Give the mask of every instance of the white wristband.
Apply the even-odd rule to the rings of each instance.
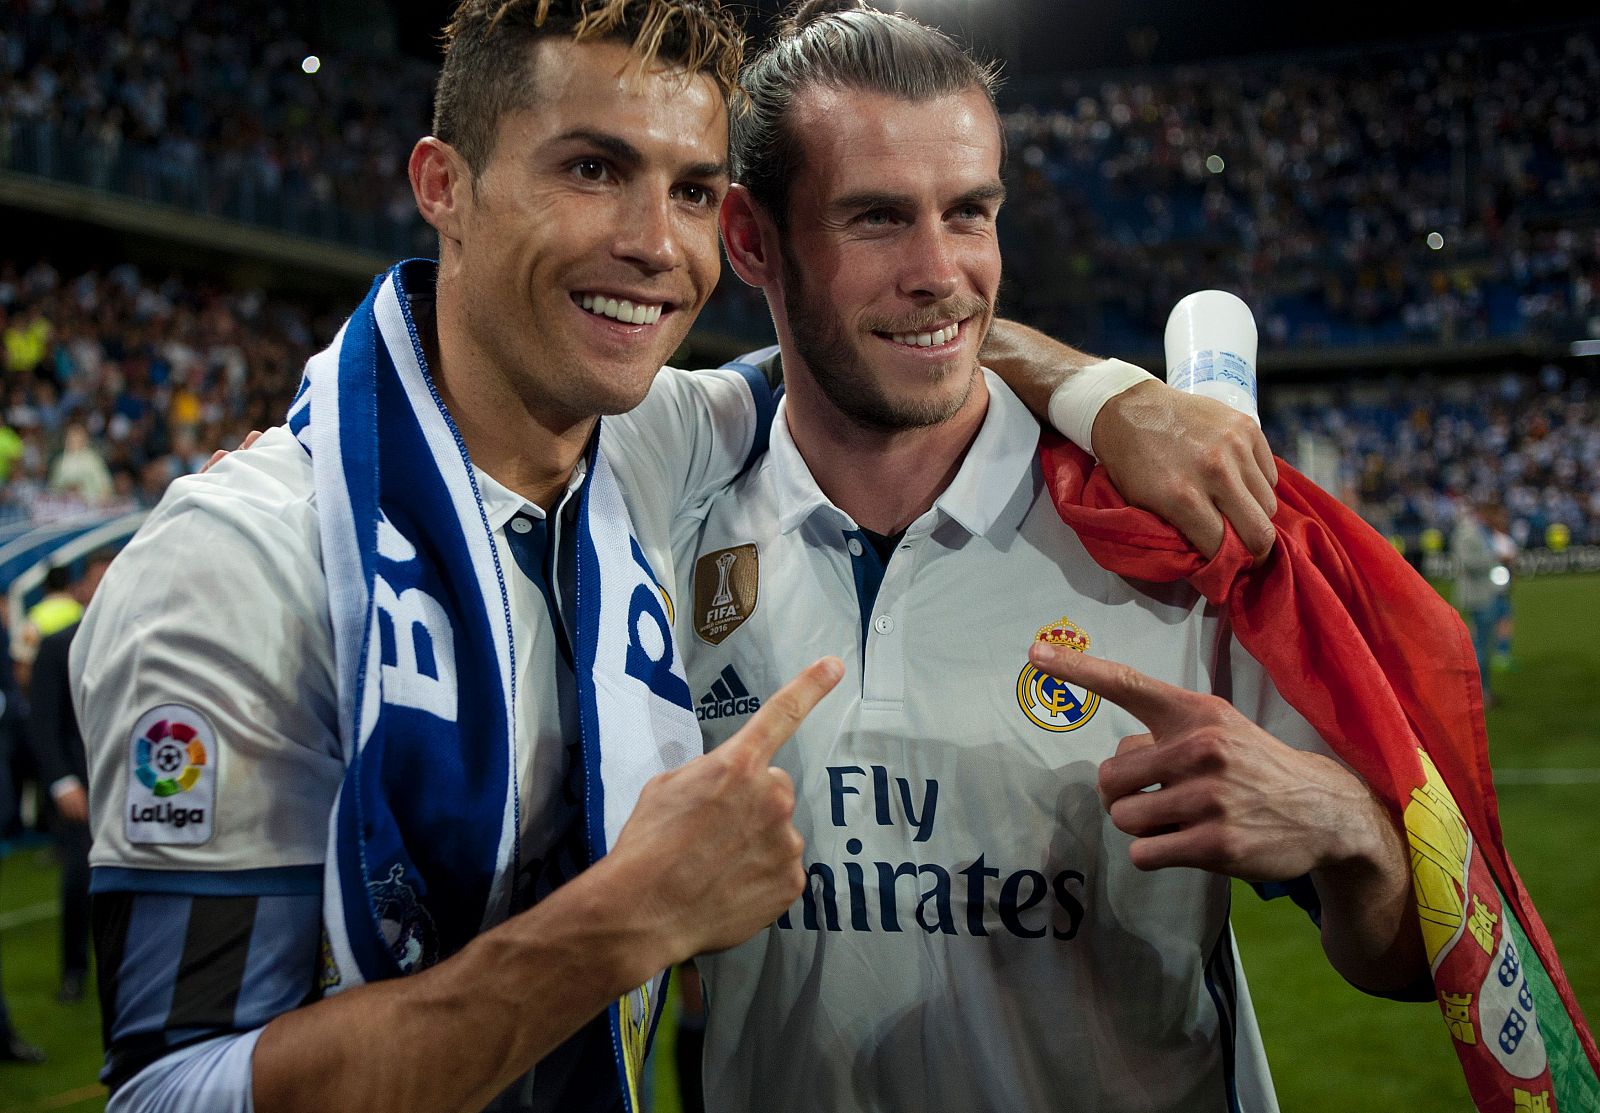
[[[1091,433],[1094,422],[1105,403],[1118,394],[1139,383],[1159,381],[1155,376],[1132,364],[1116,359],[1106,359],[1080,369],[1055,388],[1048,403],[1047,412],[1052,425],[1081,448],[1092,454]]]

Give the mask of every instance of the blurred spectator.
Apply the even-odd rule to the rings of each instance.
[[[1485,705],[1492,706],[1494,702],[1491,686],[1491,663],[1499,614],[1498,599],[1509,587],[1509,573],[1494,550],[1491,518],[1494,508],[1491,504],[1468,505],[1458,517],[1451,536],[1450,552],[1457,566],[1453,603],[1468,617]]]
[[[62,452],[51,469],[49,487],[52,492],[75,494],[90,506],[102,506],[110,500],[112,493],[112,479],[104,460],[90,442],[87,431],[80,423],[67,426]]]
[[[51,322],[44,316],[41,308],[35,305],[7,326],[4,333],[5,358],[7,370],[14,374],[30,374],[39,368],[45,357],[52,330]]]
[[[83,998],[88,971],[89,909],[89,852],[91,840],[88,817],[86,753],[74,712],[68,672],[68,653],[79,624],[77,620],[41,641],[32,674],[28,728],[41,783],[47,788],[54,807],[53,833],[56,837],[61,866],[61,968],[58,1001],[72,1004]],[[88,605],[114,553],[103,550],[88,557],[84,576],[70,589],[80,608]]]
[[[0,424],[0,485],[4,484],[9,477],[12,470],[25,453],[24,443],[19,433],[8,425]]]
[[[26,714],[21,697],[13,678],[9,656],[0,653],[0,845],[13,834],[17,826],[18,791],[12,777],[12,752],[20,741]],[[39,1063],[45,1060],[44,1053],[13,1029],[3,990],[3,976],[0,976],[0,1062]],[[0,868],[4,863],[5,853],[0,852]]]
[[[10,656],[17,682],[24,691],[30,685],[32,667],[42,641],[49,636],[77,623],[81,619],[83,604],[70,589],[70,573],[65,566],[53,565],[45,572],[45,597],[28,609],[25,620],[20,629],[13,633],[10,646]]]
[[[1506,587],[1497,595],[1494,619],[1494,635],[1495,641],[1491,664],[1494,669],[1513,670],[1512,647],[1515,627],[1512,600],[1511,582],[1515,577],[1518,546],[1509,533],[1509,515],[1504,506],[1497,505],[1492,508],[1488,521],[1492,529],[1491,544],[1499,562],[1506,570]]]

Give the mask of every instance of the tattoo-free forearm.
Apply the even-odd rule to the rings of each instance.
[[[419,974],[360,987],[280,1016],[266,1026],[252,1060],[255,1113],[293,1113],[329,1110],[426,1113],[481,1108],[617,998],[681,956],[665,954],[626,878],[627,865],[608,857],[532,908],[481,936],[449,959]]]
[[[1099,357],[1093,356],[1057,341],[1039,331],[1012,321],[997,318],[992,325],[980,353],[981,362],[995,372],[1040,421],[1048,421],[1047,410],[1052,393],[1065,380],[1082,368],[1098,361]]]
[[[1347,825],[1348,843],[1333,860],[1311,873],[1322,906],[1321,941],[1330,963],[1352,984],[1372,993],[1393,993],[1413,987],[1428,973],[1411,885],[1411,876],[1404,838],[1385,809],[1369,796]]]

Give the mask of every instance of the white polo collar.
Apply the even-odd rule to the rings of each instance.
[[[474,472],[487,522],[492,533],[504,528],[511,519],[519,514],[525,514],[536,519],[543,519],[547,516],[542,508],[499,482],[474,464]],[[579,458],[561,501],[563,503],[580,489],[587,475],[588,461],[586,455]]]
[[[1037,421],[1009,388],[992,371],[982,370],[990,397],[984,421],[953,480],[935,501],[933,508],[910,527],[909,533],[930,533],[942,516],[954,521],[973,536],[985,536],[997,523],[1000,516],[1031,469],[1037,451],[1040,431]],[[780,401],[771,430],[768,458],[778,499],[780,531],[787,535],[818,512],[831,517],[841,529],[852,530],[859,528],[849,515],[834,505],[821,490],[795,444],[786,422],[786,400]]]

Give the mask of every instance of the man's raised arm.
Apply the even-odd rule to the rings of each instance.
[[[1128,363],[1094,358],[1014,321],[995,320],[981,353],[982,362],[996,372],[1034,413],[1098,458],[1127,502],[1156,513],[1171,522],[1206,556],[1214,555],[1222,543],[1225,517],[1258,561],[1271,549],[1275,535],[1270,519],[1277,509],[1273,489],[1277,476],[1270,448],[1255,421],[1217,401],[1176,390]]]

